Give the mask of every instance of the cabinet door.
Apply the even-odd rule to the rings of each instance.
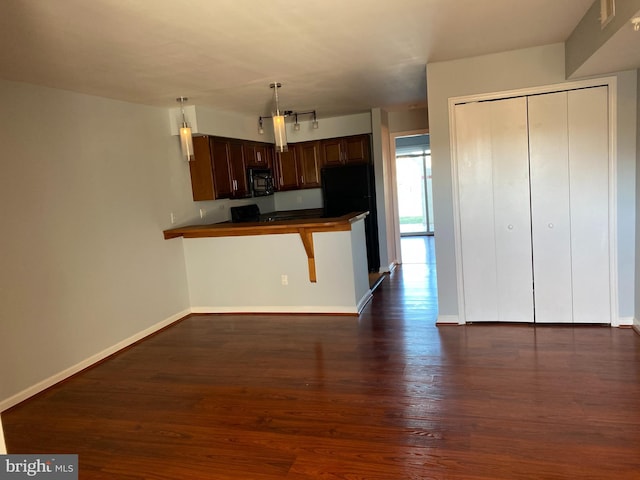
[[[215,197],[216,199],[229,198],[233,195],[233,186],[229,164],[229,144],[226,140],[210,138],[210,149],[212,157]]]
[[[243,142],[231,141],[229,143],[229,164],[231,175],[233,194],[234,197],[245,197],[249,195],[248,182],[246,171],[246,167],[244,159]]]
[[[272,166],[272,162],[269,155],[269,146],[264,144],[259,144],[255,146],[255,165],[262,168],[268,168]]]
[[[528,146],[526,98],[515,98],[504,100],[456,105],[455,110],[456,155],[458,174],[464,305],[465,317],[467,322],[484,321],[533,322],[533,284],[531,258],[531,240],[528,165]]]
[[[344,159],[347,164],[368,163],[370,162],[370,141],[368,135],[358,135],[344,138],[343,147],[344,145]]]
[[[323,166],[335,166],[344,164],[343,156],[342,139],[337,138],[335,139],[327,139],[322,141],[322,146]]]
[[[313,141],[311,142],[305,142],[296,145],[299,180],[300,187],[305,188],[316,188],[320,186],[320,156],[321,144],[317,141]]]
[[[604,86],[570,91],[568,95],[568,129],[569,137],[568,146],[569,154],[571,221],[571,245],[573,300],[573,321],[580,323],[611,323],[609,240],[609,150],[608,117],[608,88]]]
[[[205,136],[193,137],[194,153],[194,158],[189,164],[191,178],[193,199],[194,201],[215,200],[212,159],[209,147],[209,138]]]
[[[268,162],[269,158],[268,153],[268,146],[265,144],[261,144],[245,142],[243,145],[245,163],[246,167],[253,167],[266,168],[270,166]]]
[[[278,174],[278,190],[291,190],[299,188],[298,180],[299,178],[296,156],[296,149],[290,145],[288,151],[276,153],[276,158]]]
[[[532,96],[528,98],[530,144],[530,168],[533,266],[535,286],[535,322],[540,323],[569,323],[573,322],[571,264],[571,227],[570,222],[568,128],[567,121],[568,95],[566,91],[548,94]]]

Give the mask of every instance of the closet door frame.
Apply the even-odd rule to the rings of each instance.
[[[609,195],[608,203],[609,213],[609,264],[610,318],[612,327],[620,326],[618,311],[618,287],[617,234],[617,134],[617,77],[604,77],[593,79],[520,89],[448,98],[452,182],[454,209],[454,230],[458,308],[458,324],[466,324],[465,311],[461,237],[460,192],[458,177],[458,161],[456,151],[456,129],[455,106],[461,104],[484,101],[504,99],[602,86],[608,86],[608,117],[609,139],[608,191]]]

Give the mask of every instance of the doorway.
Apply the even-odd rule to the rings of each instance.
[[[415,133],[397,136],[394,143],[395,151],[395,161],[398,220],[400,238],[401,264],[421,264],[435,273],[434,239],[433,190],[430,142],[428,133]]]
[[[400,236],[420,235],[433,235],[434,231],[433,214],[433,194],[430,146],[428,134],[396,137],[396,166]]]

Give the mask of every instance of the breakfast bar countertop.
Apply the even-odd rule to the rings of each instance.
[[[316,210],[317,217],[307,211],[295,216],[296,211],[278,212],[263,215],[264,220],[257,222],[224,222],[220,223],[186,226],[165,230],[163,234],[165,239],[169,239],[181,237],[188,238],[264,235],[295,233],[305,233],[343,231],[351,230],[351,224],[366,217],[369,212],[353,212],[337,217],[321,217],[321,210]]]

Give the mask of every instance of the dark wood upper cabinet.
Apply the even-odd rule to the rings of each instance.
[[[274,148],[273,145],[263,143],[249,142],[244,142],[243,144],[245,163],[247,167],[272,168],[273,164],[273,152]]]
[[[370,136],[366,134],[360,135],[322,140],[322,152],[323,166],[331,166],[348,164],[367,163],[371,162],[370,147]]]
[[[290,145],[288,151],[275,153],[277,175],[276,184],[279,191],[289,190],[294,190],[300,188],[298,183],[299,173],[298,174],[297,149],[292,145]]]
[[[276,161],[278,174],[277,185],[279,190],[290,190],[320,187],[321,149],[321,142],[317,141],[310,141],[293,144],[289,144],[287,152],[276,153]]]
[[[199,201],[229,198],[242,198],[250,195],[247,177],[243,145],[243,141],[215,137],[203,136],[194,138],[194,160],[190,162],[190,168],[193,197],[194,201]]]
[[[194,158],[189,164],[192,186],[193,201],[197,201],[210,200],[215,199],[212,158],[209,143],[209,137],[193,137],[194,153]]]
[[[279,191],[321,187],[320,171],[323,166],[329,166],[359,163],[367,163],[371,162],[370,145],[370,134],[352,136],[289,144],[287,152],[276,154],[273,145],[259,142],[208,136],[194,137],[194,160],[190,162],[190,169],[194,201],[249,197],[251,193],[248,183],[247,169],[252,167],[261,168],[272,168],[275,187]]]
[[[229,145],[227,141],[210,138],[211,159],[214,175],[214,183],[215,197],[211,199],[231,198],[233,191],[233,186],[229,166]]]
[[[301,143],[296,145],[299,169],[299,184],[301,188],[316,188],[320,186],[321,152],[321,141],[310,141]]]
[[[333,166],[340,165],[344,164],[343,156],[342,139],[340,138],[333,139],[327,139],[322,141],[322,145],[323,163],[324,166]]]
[[[370,148],[370,135],[357,135],[357,136],[344,137],[345,161],[347,164],[362,163],[368,163],[371,161]]]
[[[248,182],[244,154],[243,143],[240,141],[232,140],[228,140],[229,147],[228,163],[232,186],[232,198],[241,198],[250,196],[250,192],[248,186]]]

